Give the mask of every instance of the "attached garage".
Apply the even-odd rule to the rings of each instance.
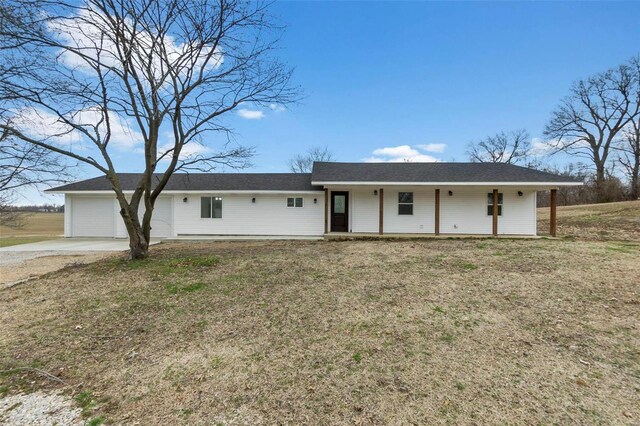
[[[123,221],[119,213],[119,207],[116,198],[107,194],[98,196],[72,195],[67,194],[65,202],[66,207],[65,228],[65,237],[92,237],[127,238],[127,232]],[[173,197],[161,197],[157,199],[151,225],[152,229],[151,236],[155,238],[171,237],[173,233]],[[142,219],[142,212],[139,218]]]
[[[172,203],[173,199],[170,197],[159,197],[156,201],[152,217],[151,226],[151,237],[170,237],[173,235],[172,224],[172,213],[173,209]]]
[[[71,223],[72,237],[115,237],[115,201],[112,197],[98,196],[74,196],[72,200],[71,211]]]

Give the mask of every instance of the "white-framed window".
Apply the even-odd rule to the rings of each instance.
[[[398,215],[413,215],[413,192],[398,192]]]
[[[287,200],[287,207],[303,207],[303,197],[288,197]]]
[[[222,197],[214,196],[209,197],[201,197],[201,218],[222,218]]]
[[[492,217],[493,213],[493,193],[487,193],[487,215]],[[502,216],[503,197],[503,193],[498,193],[498,216]]]

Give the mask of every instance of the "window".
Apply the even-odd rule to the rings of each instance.
[[[303,198],[301,197],[288,197],[287,200],[287,207],[303,207]]]
[[[492,217],[493,213],[493,193],[488,193],[487,196],[487,203],[488,201],[487,210],[487,215]],[[502,216],[503,195],[502,193],[498,193],[498,216]]]
[[[398,192],[398,215],[413,215],[413,192]]]
[[[201,197],[201,218],[222,218],[222,197]]]

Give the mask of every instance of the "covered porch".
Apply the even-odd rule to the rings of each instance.
[[[536,213],[537,191],[550,190],[550,236],[555,237],[557,233],[556,207],[557,201],[557,188],[548,186],[520,184],[492,185],[339,185],[324,186],[324,234],[326,239],[367,238],[375,237],[394,238],[477,238],[490,236],[499,237],[518,237],[529,238],[537,236],[537,222]]]

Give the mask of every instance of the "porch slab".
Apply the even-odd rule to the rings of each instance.
[[[324,234],[324,238],[328,240],[362,239],[488,239],[492,238],[511,239],[534,239],[551,238],[547,236],[519,235],[499,235],[495,237],[491,235],[473,234],[442,234],[438,235],[432,234],[418,234],[388,233],[381,234],[373,233],[339,233],[334,232],[330,233]]]

